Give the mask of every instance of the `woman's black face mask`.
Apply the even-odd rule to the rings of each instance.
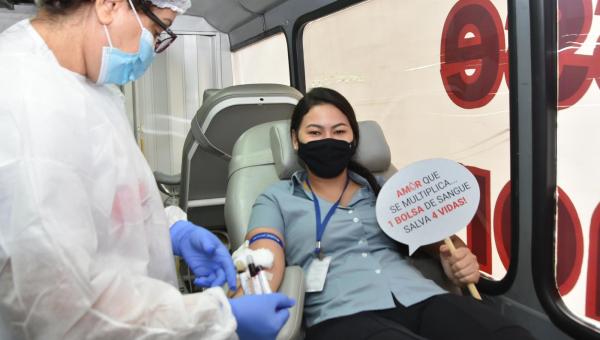
[[[326,178],[332,178],[338,176],[348,165],[355,151],[353,144],[342,140],[328,138],[304,143],[299,142],[298,155],[299,157],[313,173],[319,177]]]

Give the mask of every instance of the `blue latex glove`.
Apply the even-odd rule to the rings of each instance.
[[[288,309],[295,304],[294,300],[281,293],[272,293],[274,294],[254,295],[247,295],[237,298],[229,300],[234,315],[238,324],[236,332],[241,340],[274,340],[289,317],[289,313]]]
[[[196,277],[193,284],[203,287],[209,287],[220,286],[227,282],[231,290],[236,291],[236,271],[231,257],[228,251],[219,239],[211,232],[190,222],[181,220],[175,223],[170,229],[170,233],[174,255],[182,256]]]

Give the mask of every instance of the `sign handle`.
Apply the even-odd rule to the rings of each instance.
[[[467,287],[472,296],[476,299],[481,301],[482,299],[474,283],[468,283]],[[446,245],[450,250],[451,254],[455,254],[456,249],[453,243],[450,239],[451,238],[445,238],[444,241]]]

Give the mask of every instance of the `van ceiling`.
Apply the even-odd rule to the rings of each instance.
[[[288,0],[216,0],[212,1],[204,0],[192,0],[192,6],[185,14],[200,16],[217,29],[222,32],[228,33],[240,26],[250,21],[255,18],[262,16],[266,11]]]
[[[191,0],[193,6],[185,13],[189,15],[201,16],[214,27],[220,31],[225,33],[229,33],[234,29],[250,21],[255,18],[260,17],[269,10],[288,0]],[[24,3],[33,3],[35,0],[0,0],[0,8],[4,8],[13,9],[15,4]]]

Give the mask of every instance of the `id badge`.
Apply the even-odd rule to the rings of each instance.
[[[331,256],[327,256],[322,259],[314,258],[309,267],[305,278],[306,292],[319,292],[323,290],[328,271],[329,266],[331,262]]]

